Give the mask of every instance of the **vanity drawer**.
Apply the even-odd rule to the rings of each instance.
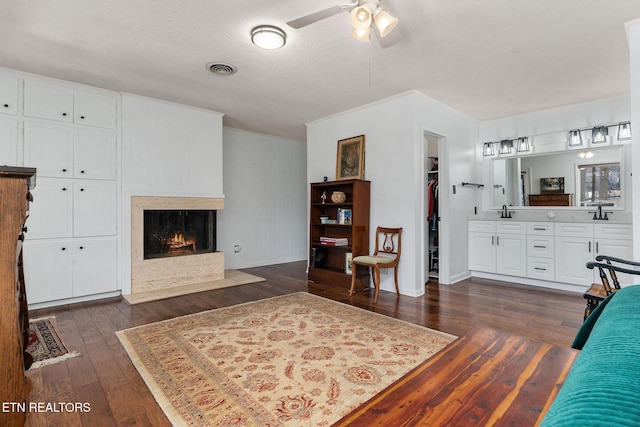
[[[537,223],[527,222],[527,234],[532,235],[545,235],[552,236],[554,233],[554,224],[550,223]]]
[[[539,236],[529,235],[527,238],[527,255],[530,256],[545,258],[553,258],[554,254],[554,240],[553,236]]]
[[[537,279],[553,281],[555,276],[554,265],[554,259],[550,258],[545,258],[529,257],[527,260],[527,277]]]
[[[556,236],[575,237],[580,237],[593,238],[593,224],[589,223],[556,223],[554,228]]]
[[[522,235],[526,234],[526,223],[522,222],[515,222],[508,221],[504,222],[497,222],[497,233],[500,234],[522,234]]]
[[[594,225],[594,238],[606,238],[623,239],[627,239],[631,240],[633,231],[632,229],[632,225],[626,224],[607,224],[599,223]]]
[[[476,232],[487,232],[492,233],[496,231],[496,221],[469,221],[469,231]]]

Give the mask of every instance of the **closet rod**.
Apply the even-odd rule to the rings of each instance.
[[[473,186],[477,188],[481,188],[485,186],[483,184],[471,183],[466,182],[462,182],[462,186]]]

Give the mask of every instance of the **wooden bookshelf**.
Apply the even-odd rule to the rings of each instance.
[[[370,182],[362,180],[343,180],[312,183],[310,201],[310,233],[309,266],[308,280],[318,283],[349,289],[351,282],[351,274],[357,274],[356,288],[365,289],[369,287],[369,270],[360,266],[349,275],[346,271],[347,254],[351,253],[352,257],[369,254],[369,218],[370,196]],[[341,239],[347,238],[347,244],[339,246],[326,245],[321,243],[321,237],[331,237]],[[350,210],[351,216],[351,223],[339,223],[339,210]],[[331,197],[334,192],[343,192],[347,198],[342,202],[333,202]],[[320,217],[327,217],[329,222],[324,224]]]

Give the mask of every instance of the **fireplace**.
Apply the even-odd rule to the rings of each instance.
[[[162,258],[216,252],[216,210],[144,210],[143,225],[143,231],[144,259]]]

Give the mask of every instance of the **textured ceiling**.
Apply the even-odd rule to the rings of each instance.
[[[224,125],[302,141],[306,139],[305,123],[412,89],[477,119],[490,119],[629,94],[629,56],[623,23],[640,17],[640,0],[382,0],[383,5],[401,21],[392,34],[381,41],[374,36],[369,44],[351,39],[347,13],[341,13],[295,31],[285,22],[339,4],[341,0],[186,0],[27,0],[0,0],[0,66],[97,86],[197,106],[225,113]],[[277,25],[289,35],[285,48],[274,51],[260,50],[250,43],[249,31],[258,24]],[[239,73],[224,77],[210,73],[205,65],[216,60],[237,65]]]

